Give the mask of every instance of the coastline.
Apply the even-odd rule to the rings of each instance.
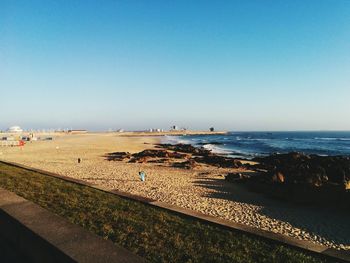
[[[135,137],[142,136],[177,136],[196,135],[223,135],[229,133],[225,131],[212,131],[214,132],[206,131],[191,131],[187,130],[185,131],[175,131],[155,132],[130,132],[112,133],[118,136],[132,137],[137,136]]]
[[[252,159],[258,157],[266,157],[273,154],[286,154],[292,152],[298,152],[309,155],[332,156],[339,156],[350,157],[350,132],[317,132],[310,131],[306,132],[229,132],[224,135],[216,135],[210,136],[204,135],[198,136],[194,135],[175,138],[169,136],[167,140],[171,143],[179,143],[190,144],[196,147],[203,147],[217,154],[224,155],[240,159]]]
[[[94,134],[86,134],[59,136],[51,141],[40,141],[28,143],[23,147],[0,148],[0,159],[17,163],[82,180],[97,185],[157,200],[214,216],[266,230],[340,249],[350,249],[349,242],[350,231],[346,230],[350,219],[349,215],[321,209],[299,206],[270,199],[261,194],[250,192],[239,185],[228,183],[223,176],[229,172],[243,172],[238,168],[221,168],[205,165],[201,165],[193,169],[183,169],[171,167],[160,163],[132,163],[120,161],[108,161],[105,156],[107,153],[118,152],[125,152],[136,153],[148,149],[155,149],[156,144],[161,143],[161,137],[152,135],[143,136],[139,134],[130,136],[119,136],[114,133]],[[147,175],[147,180],[143,183],[139,181],[138,174],[142,169]],[[82,159],[81,163],[76,162],[78,158]],[[331,218],[328,213],[332,213]]]

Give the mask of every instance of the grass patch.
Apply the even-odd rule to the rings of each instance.
[[[152,262],[279,262],[332,262],[311,254],[241,233],[222,229],[193,219],[183,217],[134,201],[127,200],[111,194],[92,188],[75,184],[56,178],[14,167],[0,163],[0,186],[21,196],[99,235],[114,242]]]

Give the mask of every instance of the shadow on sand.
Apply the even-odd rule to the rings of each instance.
[[[130,181],[128,182],[140,181],[136,179],[122,179],[108,178],[104,178],[88,177],[83,177],[82,180],[86,180],[87,181],[91,180],[96,181],[108,182],[112,181],[119,182],[125,182]]]
[[[313,206],[307,206],[296,204],[281,200],[273,199],[258,193],[250,191],[242,184],[228,182],[222,179],[207,178],[204,176],[199,176],[199,179],[193,183],[197,186],[213,190],[204,197],[223,199],[235,202],[261,206],[257,213],[268,217],[274,219],[287,222],[293,226],[307,232],[311,235],[316,235],[327,240],[332,240],[339,244],[350,245],[350,229],[349,225],[350,219],[350,215],[349,211],[342,211],[330,208],[317,207]]]

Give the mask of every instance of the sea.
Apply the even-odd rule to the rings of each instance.
[[[190,144],[197,147],[203,147],[210,150],[214,153],[231,156],[232,157],[250,159],[257,157],[266,156],[275,153],[299,152],[307,154],[315,154],[325,156],[339,155],[350,156],[350,131],[333,131],[305,132],[298,131],[294,132],[230,132],[226,134],[218,135],[195,135],[173,136],[166,136],[164,142],[173,144],[180,143]]]

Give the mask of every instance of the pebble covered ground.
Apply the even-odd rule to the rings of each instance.
[[[115,137],[98,135],[92,136],[63,137],[51,142],[39,142],[22,149],[0,149],[0,159],[21,163],[33,167],[68,176],[113,189],[147,197],[225,219],[255,227],[324,245],[338,249],[350,250],[350,213],[311,207],[300,206],[268,198],[260,194],[248,191],[243,186],[225,181],[223,175],[232,170],[207,166],[202,166],[191,170],[167,167],[162,164],[144,164],[108,161],[103,156],[108,152],[129,150],[133,153],[152,146],[148,143],[153,143],[157,140],[153,138],[141,138]],[[147,175],[145,183],[139,180],[138,173],[142,169]],[[78,163],[76,158],[82,158],[82,162]]]

